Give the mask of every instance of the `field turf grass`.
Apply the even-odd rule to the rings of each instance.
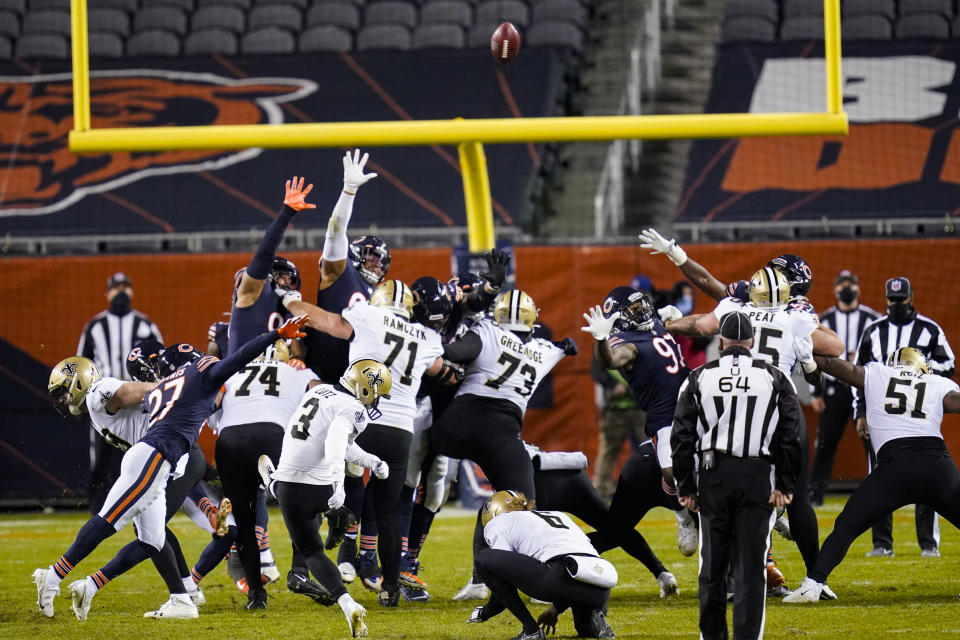
[[[196,640],[334,638],[347,637],[347,625],[338,607],[324,608],[285,590],[285,577],[290,555],[289,542],[278,511],[272,508],[270,522],[271,544],[284,578],[267,588],[271,596],[266,611],[250,612],[241,609],[246,600],[231,583],[222,564],[201,583],[208,601],[196,621],[162,621],[142,618],[143,612],[157,608],[168,596],[150,561],[108,584],[95,598],[88,620],[80,623],[73,615],[66,585],[100,568],[134,534],[131,526],[107,541],[64,581],[53,620],[42,617],[35,604],[36,592],[30,576],[34,568],[49,565],[63,553],[86,518],[84,513],[28,514],[17,513],[0,516],[0,586],[0,638],[29,640],[150,638]],[[853,639],[960,637],[960,533],[942,519],[941,559],[921,558],[915,539],[912,508],[895,513],[895,558],[865,559],[863,554],[871,548],[869,533],[859,538],[829,581],[840,600],[812,605],[786,605],[768,598],[765,638],[808,638]],[[434,599],[425,605],[401,601],[400,609],[386,610],[356,581],[349,590],[368,610],[367,622],[371,638],[428,639],[439,638],[508,639],[521,629],[508,611],[485,624],[463,624],[476,602],[454,602],[449,599],[469,577],[472,517],[462,512],[438,517],[422,558],[424,578]],[[683,558],[676,549],[675,518],[664,509],[649,513],[639,528],[679,582],[680,595],[665,601],[659,598],[656,581],[637,563],[618,550],[607,555],[620,571],[620,583],[612,592],[608,618],[619,638],[697,638],[696,557]],[[797,547],[774,534],[775,556],[791,587],[798,585],[804,574]],[[180,539],[189,564],[195,560],[208,537],[180,514],[170,524]],[[844,500],[835,497],[818,511],[822,538],[827,535]],[[575,637],[569,611],[560,618],[558,637]],[[535,617],[545,607],[530,605]]]

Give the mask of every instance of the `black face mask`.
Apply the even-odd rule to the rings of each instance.
[[[887,313],[891,322],[898,325],[906,324],[914,320],[916,312],[911,303],[903,302],[897,302],[887,304]]]
[[[857,299],[857,292],[853,288],[848,286],[840,289],[836,294],[836,298],[840,301],[846,304],[849,304],[853,302]]]
[[[131,297],[124,291],[120,291],[114,296],[110,302],[110,311],[117,315],[126,315],[131,309]]]

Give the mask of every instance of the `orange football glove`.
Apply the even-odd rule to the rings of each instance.
[[[290,358],[287,363],[289,365],[296,369],[296,370],[301,371],[306,369],[306,365],[301,359],[297,358]]]
[[[303,176],[298,179],[295,175],[292,179],[287,181],[285,187],[285,196],[283,204],[298,212],[304,209],[312,209],[317,208],[315,204],[306,203],[305,199],[312,189],[314,185],[310,184],[303,188],[304,180]]]
[[[289,319],[277,329],[277,334],[284,339],[291,339],[305,337],[306,333],[300,330],[302,326],[307,323],[308,315],[301,315]]]

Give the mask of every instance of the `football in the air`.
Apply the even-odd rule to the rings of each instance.
[[[519,50],[521,42],[521,38],[519,33],[515,26],[510,22],[502,22],[492,34],[490,43],[492,56],[501,64],[506,64],[512,61],[516,56]]]

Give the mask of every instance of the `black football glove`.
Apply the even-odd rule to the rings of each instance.
[[[578,347],[575,341],[572,338],[568,337],[563,340],[559,342],[554,342],[555,346],[561,348],[567,356],[574,356],[578,354]]]
[[[485,253],[484,257],[487,263],[487,270],[479,272],[479,275],[489,282],[492,287],[498,289],[502,287],[510,261],[510,255],[505,251],[495,249]]]
[[[347,507],[342,506],[336,509],[330,509],[325,514],[328,526],[328,535],[324,545],[326,550],[331,550],[340,545],[344,538],[346,532],[349,527],[357,523],[357,519]]]

